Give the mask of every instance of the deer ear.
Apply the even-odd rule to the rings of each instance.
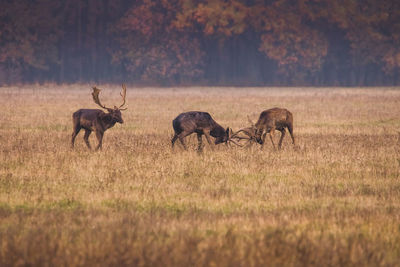
[[[228,126],[226,129],[226,135],[229,136],[231,132],[230,128]]]

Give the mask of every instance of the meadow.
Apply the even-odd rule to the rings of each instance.
[[[92,100],[90,85],[29,85],[18,87],[0,87],[0,103],[2,110],[0,117],[0,266],[300,266],[398,266],[400,259],[400,88],[244,88],[222,87],[142,88],[127,87],[127,110],[123,112],[124,124],[118,124],[105,132],[102,151],[88,151],[83,140],[83,131],[77,136],[74,150],[70,149],[73,112],[80,108],[98,108]],[[197,136],[186,138],[190,148],[185,152],[179,145],[171,151],[172,121],[180,112],[195,110],[208,111],[219,124],[234,130],[249,126],[247,115],[255,122],[262,110],[278,106],[289,109],[294,114],[294,133],[299,147],[294,149],[287,134],[281,151],[276,151],[268,141],[263,150],[256,144],[248,148],[218,145],[213,152],[206,142],[203,153],[196,153]],[[121,104],[120,85],[99,85],[102,90],[100,99],[107,107]],[[90,139],[93,147],[97,142],[93,133]]]

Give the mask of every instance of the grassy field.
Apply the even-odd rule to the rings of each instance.
[[[91,98],[89,85],[50,86],[0,87],[0,103],[2,110],[0,117],[0,266],[276,266],[399,266],[400,255],[400,88],[232,88],[128,88],[127,101],[128,110],[123,112],[124,124],[119,124],[106,131],[101,152],[89,152],[84,144],[82,131],[77,137],[75,150],[69,150],[72,130],[72,113],[79,108],[97,108]],[[237,129],[248,126],[247,115],[256,121],[260,112],[276,106],[288,108],[294,114],[294,131],[299,148],[294,150],[287,135],[281,151],[274,151],[270,142],[261,150],[257,144],[248,149],[220,145],[213,151],[206,145],[203,154],[196,153],[196,136],[188,137],[189,151],[171,150],[170,141],[173,134],[171,121],[181,112],[192,110],[208,111],[219,124]],[[104,86],[100,97],[104,105],[113,106],[121,103],[118,86]],[[93,145],[97,143],[93,134],[90,139]]]

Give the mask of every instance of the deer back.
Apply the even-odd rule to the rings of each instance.
[[[173,125],[175,132],[179,134],[184,131],[190,133],[196,132],[199,133],[203,133],[204,130],[209,131],[211,136],[216,137],[220,137],[225,136],[226,132],[224,128],[214,121],[210,114],[206,112],[196,111],[190,111],[183,113],[179,114],[173,121]]]
[[[278,128],[291,126],[293,123],[293,117],[291,112],[286,109],[282,108],[271,108],[273,109],[264,110],[260,115],[258,120],[254,126],[258,129],[276,127]]]
[[[211,121],[213,121],[211,117],[208,113],[196,111],[191,111],[189,112],[181,113],[173,120],[173,124],[174,130],[178,133],[185,131],[188,132],[195,132],[204,129],[209,128],[212,123]]]

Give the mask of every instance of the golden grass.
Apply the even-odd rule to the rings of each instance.
[[[78,134],[75,151],[69,149],[72,126],[71,114],[80,107],[96,108],[90,97],[90,86],[83,85],[67,86],[49,86],[0,87],[0,103],[2,110],[0,121],[0,265],[69,266],[111,265],[166,266],[300,266],[304,265],[327,266],[396,266],[400,260],[400,91],[396,88],[167,88],[128,88],[127,102],[128,110],[123,113],[124,123],[106,131],[101,152],[89,152],[83,142],[83,133]],[[293,149],[289,138],[285,138],[282,151],[274,151],[268,142],[262,151],[255,145],[249,149],[219,145],[213,153],[206,144],[203,154],[196,153],[196,137],[188,138],[189,151],[171,150],[170,139],[173,134],[171,121],[181,112],[192,110],[208,111],[220,125],[238,128],[248,126],[247,114],[255,121],[262,110],[276,106],[288,108],[294,115],[294,130],[300,149]],[[103,103],[109,106],[120,103],[119,86],[104,86],[101,97]],[[96,141],[93,134],[90,139],[93,145]]]

